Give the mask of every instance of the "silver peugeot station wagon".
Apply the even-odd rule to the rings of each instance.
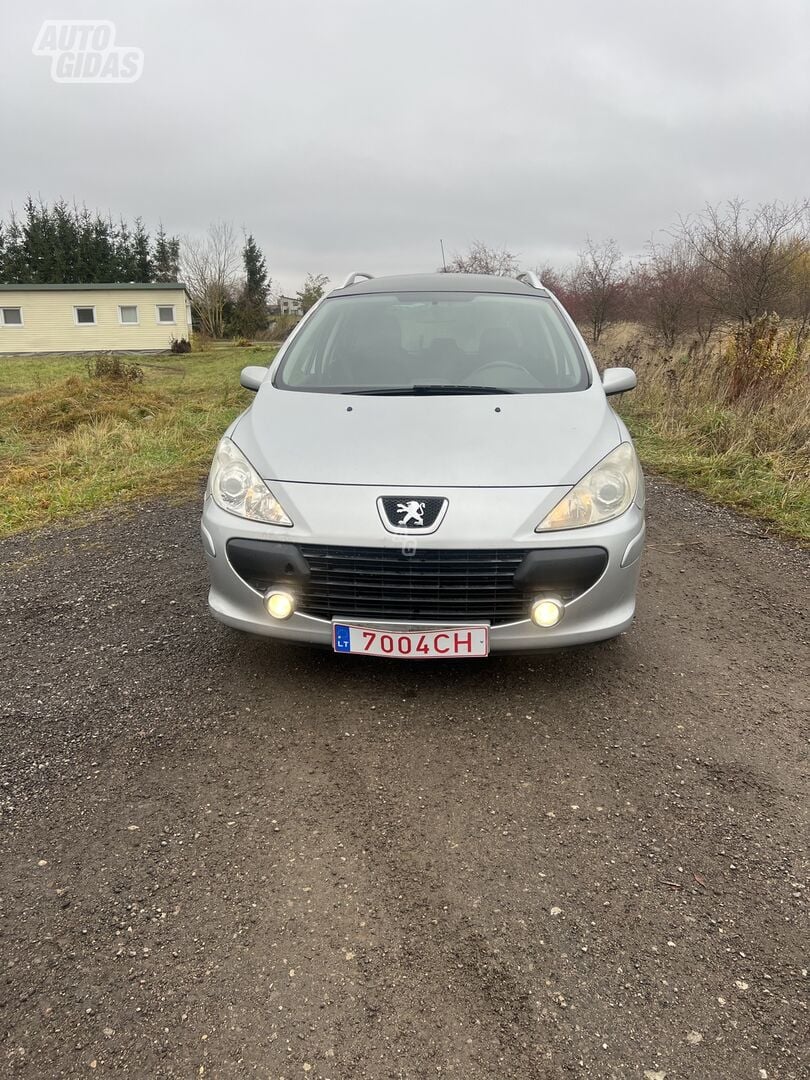
[[[517,279],[447,273],[377,278],[357,272],[310,310],[268,367],[246,367],[240,381],[257,397],[231,425],[216,449],[203,506],[202,536],[210,574],[209,607],[216,618],[239,630],[366,655],[414,658],[482,657],[492,652],[536,650],[596,641],[618,635],[631,624],[645,532],[643,477],[630,436],[606,398],[636,386],[630,368],[608,368],[601,378],[581,335],[557,299],[530,272]]]

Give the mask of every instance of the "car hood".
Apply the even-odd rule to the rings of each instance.
[[[252,405],[237,422],[231,436],[264,479],[292,482],[397,487],[456,486],[495,487],[572,485],[621,441],[618,423],[598,383],[583,391],[554,394],[403,396],[358,396],[282,391],[264,382]]]

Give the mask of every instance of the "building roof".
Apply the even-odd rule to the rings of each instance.
[[[547,290],[539,289],[511,277],[492,275],[438,272],[430,274],[417,274],[380,277],[359,281],[344,289],[334,289],[330,295],[353,295],[371,293],[431,292],[473,292],[518,294],[535,296],[549,296]]]
[[[162,282],[142,283],[131,282],[127,283],[20,283],[6,283],[0,284],[0,291],[14,292],[55,291],[103,291],[182,290],[188,294],[187,286],[182,282]]]

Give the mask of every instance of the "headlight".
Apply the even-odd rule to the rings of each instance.
[[[292,522],[267,486],[241,452],[229,438],[225,437],[218,444],[210,472],[208,488],[213,500],[221,509],[241,517],[280,526],[291,526]]]
[[[629,443],[622,443],[597,464],[554,508],[536,528],[536,532],[576,528],[592,525],[613,519],[626,511],[634,499],[641,477],[640,469],[634,447]]]

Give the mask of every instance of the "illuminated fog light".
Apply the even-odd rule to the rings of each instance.
[[[264,604],[269,615],[278,620],[287,620],[294,612],[295,604],[293,596],[287,592],[274,590],[265,594],[264,600]]]
[[[531,606],[531,619],[538,627],[551,628],[559,623],[564,613],[564,606],[561,601],[555,598],[546,597],[536,600]]]

